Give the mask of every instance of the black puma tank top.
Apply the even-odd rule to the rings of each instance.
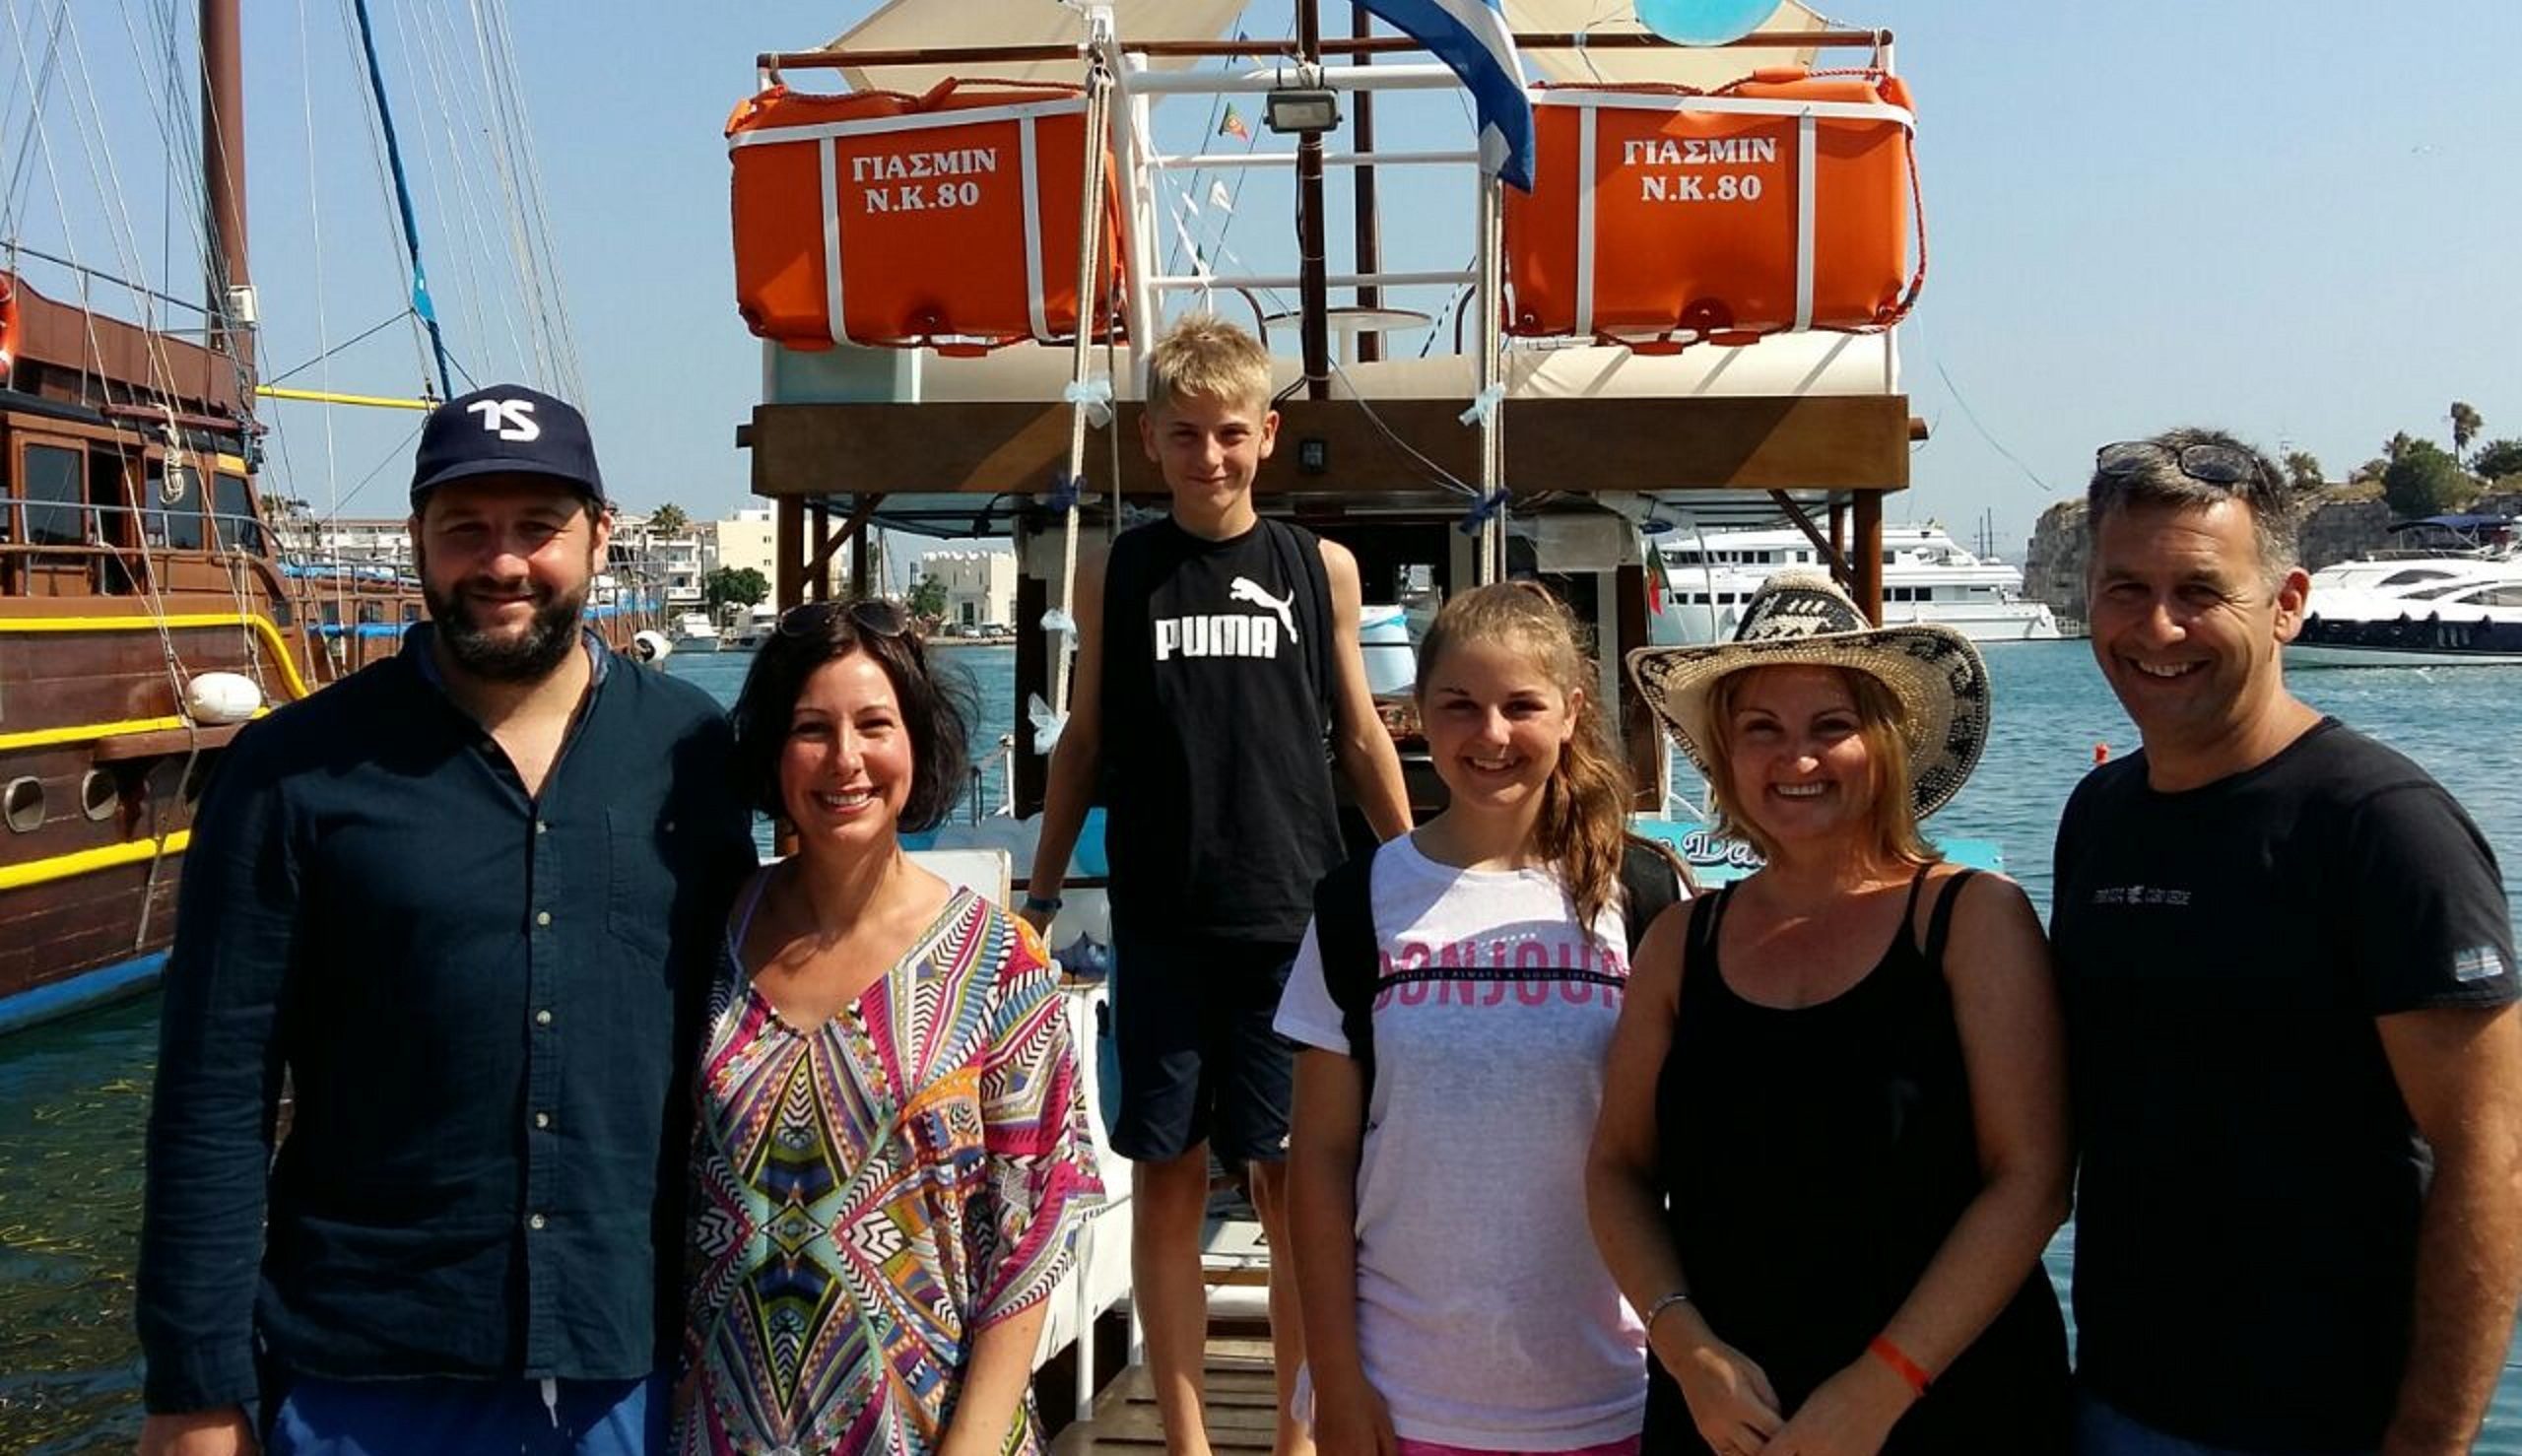
[[[1309,918],[1314,884],[1342,857],[1328,757],[1332,674],[1330,598],[1317,537],[1302,528],[1266,518],[1235,538],[1214,542],[1185,532],[1168,517],[1127,531],[1115,541],[1104,572],[1100,785],[1107,810],[1106,845],[1114,912],[1148,929],[1294,943]]]

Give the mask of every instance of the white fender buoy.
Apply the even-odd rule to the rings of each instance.
[[[246,722],[263,706],[263,694],[253,679],[235,673],[223,671],[198,674],[190,679],[185,688],[183,705],[185,715],[197,724],[222,725]]]
[[[672,654],[673,648],[671,639],[663,633],[653,629],[642,629],[633,634],[629,654],[636,661],[653,664],[662,661]]]

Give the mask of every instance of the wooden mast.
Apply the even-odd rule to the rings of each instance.
[[[206,261],[206,311],[209,347],[232,357],[250,374],[255,362],[251,322],[232,314],[232,290],[250,286],[245,216],[245,170],[239,0],[202,0],[199,25],[202,91],[202,164],[211,236]],[[242,402],[250,409],[250,394]]]

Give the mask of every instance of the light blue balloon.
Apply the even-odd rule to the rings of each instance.
[[[1651,32],[1678,44],[1712,45],[1727,43],[1755,31],[1778,9],[1778,0],[1634,0],[1638,18]]]

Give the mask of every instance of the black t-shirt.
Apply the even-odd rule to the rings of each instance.
[[[2407,758],[2327,718],[2264,764],[2186,793],[2152,790],[2143,753],[2092,771],[2070,800],[2057,840],[2052,932],[2068,1023],[2075,1118],[2082,1147],[2074,1285],[2081,1379],[2141,1422],[2193,1440],[2247,1449],[2347,1450],[2376,1445],[2390,1416],[2408,1349],[2418,1216],[2432,1162],[2396,1089],[2374,1018],[2423,1008],[2500,1006],[2518,995],[2506,902],[2489,845],[2450,796]]]
[[[1314,884],[1343,857],[1327,751],[1332,669],[1330,594],[1317,538],[1298,527],[1267,519],[1228,541],[1210,541],[1185,532],[1168,517],[1126,531],[1116,540],[1106,566],[1103,602],[1100,778],[1107,811],[1106,848],[1114,912],[1152,931],[1296,943],[1310,915]]]

